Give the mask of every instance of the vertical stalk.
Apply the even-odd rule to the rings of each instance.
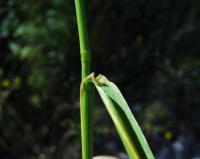
[[[82,150],[82,159],[92,159],[92,126],[91,119],[93,108],[93,91],[92,87],[90,83],[86,83],[84,86],[84,89],[80,99],[81,119],[81,130]],[[78,28],[79,35],[80,49],[81,56],[82,74],[82,80],[90,74],[91,68],[91,57],[90,53],[88,37],[85,11],[84,0],[75,0],[76,11]]]

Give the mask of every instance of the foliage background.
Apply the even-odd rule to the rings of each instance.
[[[87,0],[87,12],[89,32],[93,62],[93,69],[97,74],[102,73],[106,75],[120,87],[147,137],[157,158],[162,159],[179,159],[200,158],[199,126],[200,82],[200,44],[200,2],[196,0],[153,0],[149,1],[139,0],[108,1],[104,0]],[[79,47],[74,4],[74,0],[47,0],[39,1],[31,0],[27,1],[21,0],[0,0],[0,7],[0,159],[37,159],[72,158],[76,159],[80,158],[80,136],[79,103],[80,63]],[[94,119],[94,154],[114,154],[124,158],[124,150],[106,111],[97,97]]]

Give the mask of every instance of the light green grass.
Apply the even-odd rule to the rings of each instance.
[[[81,57],[82,69],[82,81],[80,89],[80,96],[81,128],[82,150],[82,159],[92,159],[92,119],[94,98],[93,91],[93,85],[95,86],[105,105],[105,106],[109,113],[112,119],[127,152],[130,158],[131,159],[155,159],[148,144],[138,124],[129,108],[129,107],[121,93],[115,84],[111,82],[104,76],[100,75],[95,78],[93,73],[90,75],[91,69],[91,56],[89,46],[87,29],[85,11],[84,0],[75,0],[76,11],[77,15],[77,20],[79,36]]]

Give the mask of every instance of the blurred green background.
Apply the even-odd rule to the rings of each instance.
[[[103,0],[87,0],[87,17],[93,64],[93,70],[96,74],[101,73],[107,76],[118,85],[122,91],[146,136],[157,159],[200,159],[200,140],[199,136],[200,130],[200,49],[200,0],[194,0],[117,0],[113,1]],[[79,46],[75,11],[74,0],[0,0],[0,159],[80,159],[80,129],[79,106],[80,62]],[[96,98],[94,121],[94,154],[107,154],[121,156],[122,159],[126,159],[125,152],[106,111],[99,98]]]

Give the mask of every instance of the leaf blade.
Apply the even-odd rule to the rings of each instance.
[[[95,85],[95,86],[103,101],[113,121],[121,139],[128,154],[131,159],[154,159],[153,153],[152,153],[150,148],[140,128],[129,107],[120,91],[114,83],[109,81],[105,76],[101,75],[100,75],[96,78],[93,77],[92,81]]]

